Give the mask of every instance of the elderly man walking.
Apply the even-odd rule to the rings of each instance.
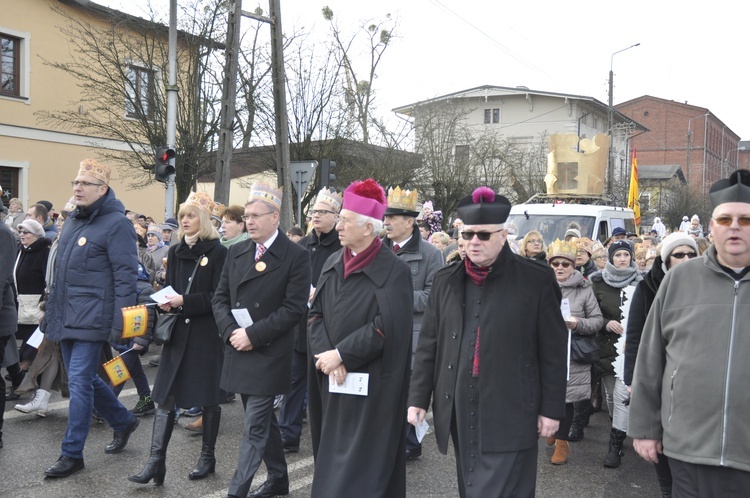
[[[310,366],[309,381],[309,416],[315,462],[312,497],[398,498],[406,495],[405,413],[411,350],[413,299],[411,277],[408,266],[381,242],[382,217],[386,207],[385,192],[375,181],[369,179],[351,184],[344,193],[342,209],[337,228],[343,249],[328,259],[322,271],[310,312],[308,331]],[[343,393],[338,387],[351,387]]]
[[[538,437],[553,436],[565,414],[565,405],[568,333],[560,310],[561,292],[549,267],[513,254],[506,242],[507,232],[504,225],[511,208],[509,201],[485,186],[460,201],[457,211],[465,225],[461,236],[468,241],[467,255],[462,264],[447,266],[437,272],[424,315],[409,394],[408,421],[414,425],[421,424],[432,399],[435,433],[439,450],[445,455],[451,435],[455,452],[460,496],[465,497],[531,497],[535,495]]]
[[[122,330],[122,308],[135,305],[138,261],[137,257],[136,236],[131,223],[125,216],[124,207],[108,184],[111,172],[109,168],[93,159],[87,159],[81,162],[77,177],[72,183],[76,209],[68,217],[58,243],[55,279],[51,286],[43,326],[47,339],[59,342],[68,377],[70,396],[68,427],[63,440],[61,456],[56,463],[44,472],[49,477],[66,477],[84,467],[83,452],[94,408],[114,430],[114,439],[105,449],[105,453],[116,453],[122,451],[139,422],[118,400],[111,389],[97,374],[103,348],[108,346],[111,334]]]
[[[672,494],[676,497],[745,497],[750,489],[750,400],[746,385],[750,376],[750,336],[747,332],[750,317],[750,171],[740,170],[717,182],[710,189],[710,199],[714,208],[710,225],[714,243],[702,256],[683,263],[667,272],[657,293],[644,327],[633,378],[628,433],[633,437],[635,450],[647,461],[657,463],[662,453],[668,456],[673,481]]]

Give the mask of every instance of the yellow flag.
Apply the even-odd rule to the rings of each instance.
[[[135,306],[122,308],[123,324],[122,339],[124,339],[141,336],[145,334],[148,326],[148,312],[145,305]]]
[[[131,376],[124,362],[120,356],[118,356],[102,365],[114,387],[125,382],[132,377]]]
[[[634,214],[636,227],[638,227],[641,223],[640,198],[639,189],[638,170],[636,154],[636,149],[634,149],[633,154],[628,201],[628,207],[634,210]]]

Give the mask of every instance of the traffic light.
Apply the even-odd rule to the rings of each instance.
[[[325,188],[329,188],[332,181],[336,180],[336,176],[331,172],[336,166],[336,162],[326,158],[321,159],[321,168],[319,174],[318,180],[319,184],[319,189]]]
[[[157,147],[155,154],[155,179],[160,182],[166,183],[170,175],[175,174],[175,166],[169,162],[174,159],[176,154],[174,148],[164,147]]]

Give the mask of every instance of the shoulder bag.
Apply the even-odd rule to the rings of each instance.
[[[180,314],[172,312],[164,312],[159,314],[154,331],[154,344],[161,345],[168,343],[170,341],[173,329],[176,324]],[[183,296],[189,293],[191,286],[196,274],[197,270],[204,255],[201,255],[196,264],[191,276],[186,290],[183,292]]]
[[[580,335],[573,332],[571,339],[571,360],[583,364],[592,364],[596,362],[600,359],[600,350],[598,341],[595,334],[587,335]]]

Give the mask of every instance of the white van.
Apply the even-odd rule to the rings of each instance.
[[[528,231],[535,230],[541,233],[547,245],[558,239],[563,240],[569,225],[575,222],[580,228],[582,237],[586,237],[603,242],[612,235],[612,231],[618,227],[624,228],[627,233],[635,233],[636,229],[633,209],[611,206],[607,198],[592,196],[552,196],[544,194],[534,196],[525,203],[513,206],[506,224],[512,223],[516,226],[519,241]]]

